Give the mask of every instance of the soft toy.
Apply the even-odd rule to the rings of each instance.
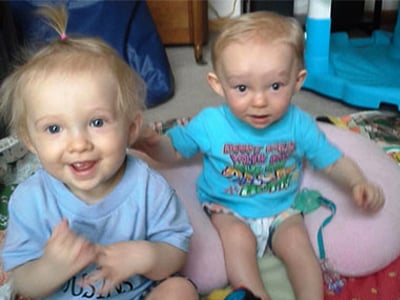
[[[386,266],[400,255],[400,184],[400,169],[387,155],[382,149],[364,137],[332,125],[320,123],[320,127],[331,141],[337,145],[342,151],[357,162],[368,178],[379,184],[383,187],[386,198],[385,207],[378,213],[370,215],[357,208],[353,203],[349,195],[333,184],[326,178],[306,167],[302,187],[318,190],[322,195],[336,204],[337,210],[332,220],[323,230],[323,240],[327,257],[336,271],[343,275],[361,276],[369,274]],[[199,157],[187,162],[173,166],[165,166],[155,163],[146,156],[139,155],[162,173],[176,190],[188,210],[194,229],[188,261],[184,272],[196,283],[201,294],[206,294],[214,290],[225,286],[227,282],[221,244],[217,234],[208,218],[202,210],[196,196],[195,189],[195,182],[201,168],[201,162]],[[317,232],[325,218],[330,214],[329,210],[321,207],[315,211],[305,216],[305,221],[318,256]]]

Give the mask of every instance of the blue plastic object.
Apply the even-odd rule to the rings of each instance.
[[[254,296],[254,294],[247,289],[245,288],[238,288],[231,292],[224,300],[262,300],[258,297]]]
[[[24,44],[41,44],[55,37],[55,32],[33,12],[39,5],[55,3],[57,4],[64,3],[69,11],[67,34],[72,35],[82,35],[97,36],[103,39],[116,49],[129,65],[138,72],[147,84],[147,93],[146,106],[150,107],[165,102],[174,94],[174,79],[168,59],[147,5],[145,1],[138,0],[134,1],[74,0],[21,0],[8,2],[16,22],[20,34]]]
[[[400,112],[400,11],[399,9],[394,33],[378,30],[374,31],[370,37],[364,38],[350,38],[346,32],[330,33],[331,19],[317,19],[307,18],[306,23],[306,34],[305,64],[308,73],[303,87],[355,106],[373,109],[379,109],[382,104],[390,104],[396,106]]]

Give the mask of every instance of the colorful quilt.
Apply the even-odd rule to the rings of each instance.
[[[380,145],[387,154],[400,165],[400,117],[399,113],[392,112],[372,111],[364,111],[340,117],[330,116],[325,116],[317,117],[317,121],[328,122],[342,128],[358,133]]]

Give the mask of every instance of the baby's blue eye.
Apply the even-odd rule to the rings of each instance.
[[[61,127],[57,125],[49,125],[51,126],[47,127],[47,131],[51,134],[59,133],[61,131]]]
[[[275,90],[279,90],[279,89],[281,85],[280,83],[273,83],[271,86],[272,89]]]
[[[245,85],[238,85],[237,87],[236,85],[236,90],[237,90],[242,93],[246,91],[247,90],[247,86]]]
[[[96,119],[92,121],[91,122],[91,126],[96,127],[102,127],[104,124],[104,120],[102,119]]]

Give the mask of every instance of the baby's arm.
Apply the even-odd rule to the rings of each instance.
[[[153,280],[160,280],[166,278],[180,270],[183,266],[186,259],[186,252],[166,243],[159,242],[142,241],[129,241],[116,243],[104,247],[100,247],[97,258],[97,264],[100,268],[82,281],[82,285],[89,284],[93,284],[99,280],[104,280],[105,284],[99,294],[105,295],[114,287],[126,279],[134,275],[142,275]]]
[[[144,127],[138,139],[133,146],[133,148],[144,152],[152,158],[157,161],[161,162],[170,163],[175,162],[183,158],[175,149],[172,144],[170,139],[167,135],[163,134],[161,135],[159,134],[149,127]]]
[[[63,284],[72,276],[77,273],[93,261],[95,257],[95,246],[83,238],[78,236],[69,230],[67,222],[64,220],[56,227],[47,243],[43,254],[39,259],[31,261],[27,263],[17,267],[12,271],[13,287],[15,291],[23,296],[35,298],[39,298],[47,296],[52,293]]]
[[[330,178],[340,185],[345,187],[351,192],[354,202],[360,207],[368,211],[376,212],[383,207],[385,201],[383,192],[381,188],[368,180],[355,162],[348,157],[343,156],[335,163],[324,170]]]

